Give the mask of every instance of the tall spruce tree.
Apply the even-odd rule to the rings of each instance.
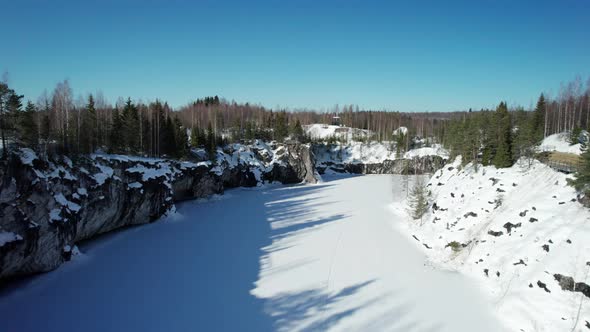
[[[200,128],[197,126],[196,126],[191,129],[191,134],[190,139],[191,147],[197,147],[202,144],[201,132]]]
[[[82,117],[82,127],[80,135],[82,153],[90,153],[94,152],[98,145],[98,134],[97,117],[93,95],[89,95],[87,104],[84,110]]]
[[[545,121],[546,103],[545,99],[544,94],[541,94],[537,102],[536,107],[534,112],[534,116],[532,125],[533,131],[533,138],[535,142],[539,142],[544,138]]]
[[[0,82],[0,135],[1,141],[0,143],[3,151],[2,155],[2,159],[6,159],[7,155],[7,150],[6,145],[7,143],[6,138],[7,132],[6,106],[9,94],[10,94],[10,89],[6,83]]]
[[[575,179],[573,180],[573,184],[576,189],[582,191],[586,193],[590,192],[590,149],[586,149],[581,156],[581,162],[578,170],[575,175]]]
[[[110,149],[111,153],[121,153],[125,148],[125,139],[123,131],[124,125],[122,117],[118,109],[114,108],[112,115],[112,120],[110,134]]]
[[[21,100],[24,96],[16,94],[14,90],[9,88],[7,84],[0,82],[0,132],[3,147],[7,147],[8,139],[10,138],[15,139],[15,124],[18,114],[21,110],[22,106]],[[7,148],[3,148],[3,158],[7,158]]]
[[[38,149],[39,133],[37,124],[35,120],[37,111],[36,106],[32,102],[28,101],[25,110],[20,114],[18,122],[18,131],[20,134],[20,143],[27,147],[37,150]]]
[[[132,153],[138,152],[139,148],[139,137],[141,134],[139,128],[139,116],[137,107],[133,103],[130,98],[128,98],[123,109],[122,114],[123,132],[122,132],[124,139],[124,149]]]
[[[513,163],[511,149],[512,144],[511,125],[511,119],[505,102],[501,102],[497,108],[495,116],[496,120],[495,124],[496,130],[496,138],[497,146],[493,160],[493,165],[499,168],[511,167]]]
[[[423,182],[422,178],[418,177],[415,182],[413,187],[409,195],[408,201],[410,209],[411,214],[413,219],[419,219],[422,221],[423,216],[428,210],[429,206],[426,187]]]
[[[45,112],[40,117],[40,124],[39,128],[40,128],[39,136],[43,154],[46,155],[47,151],[48,145],[52,138],[52,132],[51,123],[48,112],[43,111]]]
[[[175,156],[179,158],[183,158],[187,156],[188,152],[188,139],[187,135],[186,130],[183,126],[179,118],[175,116],[173,123],[174,125],[175,145]]]
[[[254,139],[256,135],[256,132],[254,124],[250,121],[247,121],[246,120],[244,133],[245,139],[250,140]]]
[[[285,138],[289,133],[288,123],[288,119],[286,113],[287,112],[282,111],[277,113],[276,118],[274,122],[274,139],[278,141],[283,141]]]
[[[520,158],[524,158],[530,162],[534,156],[535,148],[537,141],[537,125],[535,122],[536,114],[528,112],[521,108],[514,112],[514,128],[516,129],[512,137],[512,152],[514,162]]]
[[[496,129],[495,125],[496,120],[496,116],[495,112],[486,111],[482,113],[480,122],[482,135],[481,139],[482,145],[482,165],[487,166],[492,165],[494,156],[497,148]]]
[[[291,135],[293,138],[294,139],[301,142],[304,140],[304,134],[302,126],[298,118],[293,124],[290,130],[291,134]]]
[[[162,142],[161,147],[162,154],[163,154],[169,157],[176,155],[176,140],[173,120],[169,114],[165,120],[161,137]]]

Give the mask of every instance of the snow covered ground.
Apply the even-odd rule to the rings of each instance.
[[[590,283],[590,212],[576,200],[576,191],[565,182],[569,176],[555,171],[536,161],[531,164],[522,161],[511,168],[499,169],[488,167],[481,168],[476,172],[471,163],[461,170],[459,158],[454,164],[450,164],[435,173],[428,184],[431,193],[430,202],[436,204],[423,219],[423,225],[418,221],[410,221],[406,224],[398,223],[407,233],[408,238],[416,237],[415,245],[426,253],[433,264],[454,271],[459,271],[476,280],[479,285],[492,299],[495,311],[505,324],[515,331],[587,331],[590,327],[590,288],[584,296],[582,287],[578,286],[578,292],[563,290],[555,275],[571,277],[577,282]],[[392,204],[391,208],[399,217],[409,219],[403,204]]]
[[[572,145],[568,142],[568,133],[558,133],[545,137],[544,139],[539,147],[539,151],[555,151],[559,152],[570,153],[580,155],[582,152],[580,143]]]
[[[409,237],[397,230],[406,222],[387,207],[392,201],[402,204],[400,176],[374,175],[331,179],[319,185],[276,186],[228,191],[225,196],[179,204],[177,212],[165,221],[135,228],[109,235],[80,247],[83,253],[56,271],[33,278],[5,290],[0,296],[0,324],[5,331],[62,331],[73,330],[96,331],[184,331],[188,330],[219,331],[313,330],[404,331],[500,331],[487,300],[477,289],[471,279],[455,272],[434,269],[425,263],[425,256]]]

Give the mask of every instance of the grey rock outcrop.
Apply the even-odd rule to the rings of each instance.
[[[291,145],[277,146],[272,151],[266,145],[245,147],[238,150],[230,148],[222,154],[216,166],[206,162],[195,163],[114,156],[99,156],[80,158],[74,162],[62,156],[49,161],[36,157],[31,151],[16,150],[0,166],[0,280],[10,277],[53,270],[72,256],[76,243],[116,229],[155,221],[173,208],[175,201],[198,198],[223,193],[224,189],[242,186],[256,186],[262,181],[277,181],[282,183],[317,182],[314,172],[314,157],[307,145]],[[239,153],[246,154],[249,159],[240,158]]]
[[[433,173],[444,166],[446,160],[440,156],[430,155],[408,159],[385,160],[381,163],[336,163],[328,162],[317,166],[319,173],[324,174],[328,168],[332,171],[341,173],[364,174],[418,174]]]

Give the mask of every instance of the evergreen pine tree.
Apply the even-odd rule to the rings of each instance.
[[[497,144],[495,122],[496,117],[495,112],[490,112],[486,111],[482,117],[481,121],[482,137],[481,137],[483,149],[482,154],[482,165],[487,166],[492,165],[494,156],[497,148]]]
[[[18,115],[21,110],[22,106],[21,100],[24,96],[16,94],[14,90],[9,88],[7,84],[3,83],[0,83],[0,126],[2,142],[2,146],[5,147],[9,138],[15,139],[15,123]],[[3,151],[3,158],[7,158],[7,147]]]
[[[299,120],[298,118],[293,124],[291,128],[291,135],[293,138],[294,139],[301,142],[304,140],[304,134],[303,129]]]
[[[289,129],[288,128],[288,121],[287,117],[286,112],[282,111],[282,112],[277,113],[276,118],[274,123],[275,125],[273,129],[274,129],[274,139],[278,141],[283,141],[288,134]]]
[[[123,132],[124,126],[122,117],[118,109],[114,109],[112,115],[112,121],[110,133],[110,153],[121,153],[125,148],[125,136]]]
[[[407,135],[400,131],[399,132],[395,137],[396,145],[396,156],[397,158],[401,158],[406,150],[406,145]]]
[[[503,168],[512,166],[513,162],[512,161],[511,145],[512,141],[511,136],[511,119],[505,102],[501,102],[496,111],[496,136],[497,148],[493,160],[493,164],[498,168]]]
[[[167,133],[166,120],[166,115],[162,104],[157,100],[154,106],[156,111],[155,118],[155,123],[154,128],[155,143],[154,154],[158,156],[165,154],[164,150],[166,149],[166,141],[165,143]]]
[[[196,126],[191,129],[191,134],[190,139],[191,147],[197,147],[202,143],[200,139],[201,139],[200,128]]]
[[[409,205],[412,218],[421,220],[424,215],[428,210],[429,207],[427,195],[427,191],[421,178],[417,178],[411,191],[408,200]]]
[[[575,175],[575,179],[573,180],[573,184],[576,189],[585,192],[583,193],[588,193],[590,190],[590,149],[586,149],[581,155],[581,162],[577,172]]]
[[[171,116],[167,116],[164,123],[163,128],[163,132],[161,138],[162,142],[161,147],[161,153],[169,157],[176,155],[176,148],[175,135],[174,124],[171,118]]]
[[[255,139],[256,137],[255,129],[254,126],[251,121],[246,121],[245,126],[245,139],[250,140]]]
[[[173,123],[174,127],[175,139],[175,156],[179,158],[187,157],[188,151],[188,139],[186,131],[178,117],[175,117]]]
[[[7,157],[6,139],[7,132],[6,105],[7,99],[10,91],[7,84],[0,82],[0,140],[1,138],[0,147],[3,147],[2,159],[6,159]]]
[[[24,112],[21,112],[18,122],[18,130],[20,134],[20,140],[23,145],[27,147],[37,150],[39,137],[38,127],[35,121],[35,116],[37,111],[35,106],[32,102],[28,101]]]
[[[536,113],[531,114],[523,109],[520,109],[514,112],[515,124],[516,131],[512,136],[512,146],[513,160],[517,160],[520,158],[526,158],[530,162],[534,156],[535,151],[535,147],[537,143],[537,126],[535,122]]]
[[[81,147],[83,153],[92,153],[96,149],[98,144],[97,129],[97,116],[93,96],[89,95],[87,104],[82,117],[82,129],[80,135],[80,137],[82,148]]]
[[[539,142],[543,139],[544,133],[545,121],[546,103],[545,98],[542,93],[539,98],[534,112],[533,127],[534,135],[533,137],[535,142]]]
[[[44,113],[40,118],[40,141],[42,145],[43,149],[43,152],[46,153],[47,147],[47,146],[51,140],[52,136],[51,134],[52,132],[50,119],[48,113],[49,112],[44,112]]]
[[[580,135],[582,132],[582,128],[578,127],[580,126],[575,126],[571,132],[570,131],[569,136],[568,140],[570,144],[571,145],[578,144]]]
[[[139,137],[141,134],[139,130],[139,115],[137,107],[133,103],[129,97],[125,104],[124,108],[122,112],[122,120],[124,129],[122,133],[124,138],[124,149],[132,153],[136,153],[139,149]]]

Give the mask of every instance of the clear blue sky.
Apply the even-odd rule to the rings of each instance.
[[[4,34],[0,48],[0,71],[9,71],[10,85],[33,101],[46,88],[50,93],[58,81],[68,78],[76,95],[102,90],[112,103],[120,96],[153,100],[160,97],[176,107],[198,97],[212,95],[269,106],[321,108],[353,103],[365,108],[407,111],[444,111],[493,106],[503,99],[509,103],[527,106],[543,91],[556,91],[560,83],[573,79],[577,73],[587,78],[590,73],[590,0],[520,1],[311,1],[307,0],[241,1],[58,1],[0,0],[2,4],[2,27]]]

